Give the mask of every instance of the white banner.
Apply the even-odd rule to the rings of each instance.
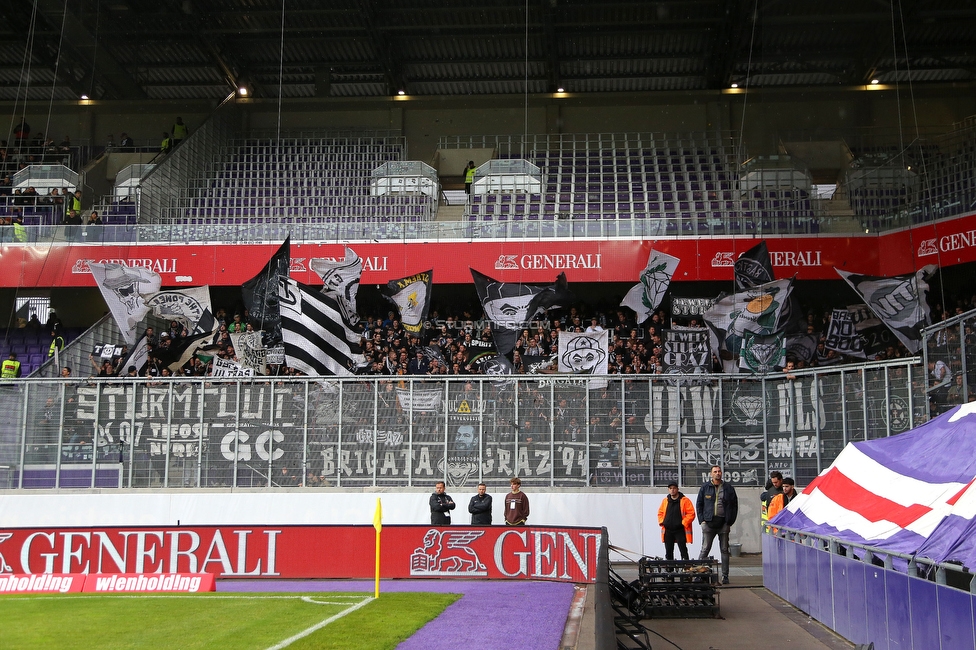
[[[423,412],[439,412],[441,405],[443,395],[443,391],[439,389],[413,389],[415,390],[397,388],[396,392],[399,405],[404,411]]]
[[[233,361],[219,357],[213,357],[213,368],[212,377],[253,377],[255,373],[252,368],[247,368]]]

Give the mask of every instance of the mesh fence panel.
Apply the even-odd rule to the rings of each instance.
[[[564,376],[451,378],[446,380],[374,378],[287,380],[214,380],[100,381],[26,380],[0,390],[4,427],[0,436],[0,486],[12,488],[118,487],[135,488],[426,487],[445,479],[450,488],[471,487],[483,480],[494,492],[507,488],[509,478],[518,474],[528,487],[621,487],[663,486],[674,479],[685,486],[704,481],[712,464],[722,464],[730,483],[747,486],[761,485],[774,468],[807,483],[834,459],[847,442],[895,435],[923,423],[928,415],[923,366],[896,362],[764,378],[719,376],[579,377]]]

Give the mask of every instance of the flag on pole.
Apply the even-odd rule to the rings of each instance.
[[[160,275],[152,270],[140,267],[130,267],[115,262],[103,263],[88,262],[88,266],[105,301],[116,322],[125,341],[130,347],[136,343],[136,329],[138,324],[150,310],[143,295],[158,292],[161,285]]]
[[[362,352],[360,336],[343,322],[342,310],[336,299],[288,278],[283,278],[279,285],[281,326],[287,364],[309,375],[353,375],[355,370],[363,367],[367,364]]]
[[[168,321],[176,321],[181,323],[189,333],[211,332],[216,329],[212,310],[209,286],[169,290],[161,290],[146,296],[146,301],[156,315]]]
[[[565,273],[561,273],[553,284],[543,285],[501,282],[471,269],[472,276],[487,319],[491,322],[492,333],[499,355],[510,356],[515,347],[518,332],[525,327],[533,320],[551,308],[563,307],[575,301],[574,295],[569,291]]]
[[[278,250],[259,273],[242,285],[242,297],[249,314],[249,321],[255,329],[262,329],[268,332],[270,342],[274,343],[281,340],[281,319],[279,305],[278,284],[280,279],[289,278],[290,256],[290,238],[286,238]]]
[[[381,538],[382,522],[382,510],[381,499],[377,498],[376,508],[374,513],[373,526],[376,532],[375,567],[375,590],[374,597],[379,599],[380,589],[380,556],[381,546],[380,542]]]
[[[322,293],[328,295],[337,300],[344,320],[351,328],[358,328],[359,320],[357,301],[358,292],[363,266],[363,260],[351,249],[346,246],[343,260],[336,260],[328,258],[311,258],[310,263],[311,268],[320,276],[323,281]]]
[[[638,324],[650,318],[653,312],[660,304],[668,288],[674,273],[680,261],[679,259],[652,249],[646,266],[640,275],[640,282],[628,291],[621,304],[635,311],[637,315],[636,319]]]
[[[429,312],[433,270],[428,270],[411,276],[395,280],[390,280],[381,290],[384,296],[398,307],[404,329],[412,333],[419,333],[422,329]]]
[[[792,279],[771,282],[757,286],[720,299],[713,307],[706,311],[703,317],[708,328],[713,351],[720,354],[723,349],[733,355],[740,355],[743,334],[747,332],[762,336],[767,336],[782,331],[782,313],[792,291]]]
[[[868,306],[908,349],[913,354],[918,352],[921,347],[921,330],[927,325],[929,318],[929,308],[926,300],[928,289],[927,279],[938,269],[935,265],[928,265],[913,273],[888,278],[863,275],[834,269],[864,300]]]
[[[741,255],[734,263],[734,277],[736,289],[738,291],[775,281],[771,260],[765,239],[758,244]]]

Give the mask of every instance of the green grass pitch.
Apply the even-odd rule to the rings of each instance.
[[[13,595],[0,597],[0,646],[5,650],[47,648],[70,650],[151,648],[156,649],[207,649],[262,650],[285,648],[296,650],[326,649],[391,650],[459,598],[460,594],[412,593],[388,593],[373,601],[371,594],[327,593],[313,593],[162,595]]]

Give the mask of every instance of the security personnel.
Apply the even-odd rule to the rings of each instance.
[[[188,136],[188,129],[181,117],[177,117],[175,123],[172,128],[172,147],[177,145]]]
[[[21,363],[18,361],[15,353],[11,352],[7,360],[4,361],[0,367],[0,377],[5,379],[21,377]]]
[[[23,218],[19,215],[14,217],[12,224],[14,235],[14,240],[17,242],[26,242],[28,238],[27,230],[23,223]]]
[[[59,329],[54,329],[51,334],[52,336],[52,341],[50,345],[48,357],[53,358],[56,350],[59,352],[65,348],[65,340],[61,335]]]
[[[797,495],[795,488],[795,481],[792,477],[787,477],[782,480],[782,493],[773,497],[768,509],[768,516],[771,521],[780,511],[786,508],[789,504]]]
[[[465,192],[469,195],[471,192],[471,188],[474,180],[476,169],[473,161],[469,161],[469,162],[465,170]]]
[[[170,136],[168,132],[163,132],[163,137],[160,149],[162,154],[167,154],[172,148],[173,144]]]
[[[761,525],[764,525],[766,521],[770,518],[768,511],[769,506],[775,496],[783,493],[783,476],[781,472],[777,471],[772,471],[765,487],[767,489],[760,495],[761,503]]]

